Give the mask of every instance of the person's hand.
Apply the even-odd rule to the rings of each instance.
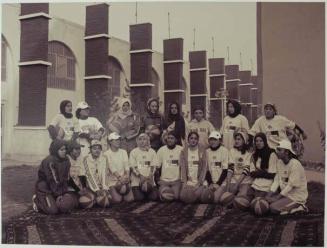
[[[86,194],[87,193],[87,189],[86,188],[82,188],[78,193],[80,194],[78,195],[82,195],[81,196]]]
[[[215,183],[209,185],[209,189],[212,190],[216,191],[219,187],[219,185]]]

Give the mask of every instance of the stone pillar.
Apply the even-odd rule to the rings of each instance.
[[[251,76],[251,81],[253,85],[251,88],[251,103],[252,101],[251,110],[251,120],[249,120],[250,124],[253,125],[256,119],[259,117],[260,113],[260,107],[258,99],[259,98],[258,96],[259,92],[257,84],[257,76]]]
[[[224,117],[226,96],[223,94],[226,88],[225,79],[225,69],[224,58],[213,58],[209,60],[209,69],[210,91],[210,116],[209,120],[217,129],[221,127],[223,118]]]
[[[21,3],[21,14],[19,18],[21,25],[20,48],[19,77],[19,102],[18,125],[23,126],[44,126],[46,121],[46,106],[47,84],[47,69],[51,64],[48,60],[48,34],[49,30],[48,26],[50,17],[49,16],[49,3]]]
[[[239,93],[238,86],[240,81],[239,76],[239,65],[227,65],[225,66],[226,78],[226,88],[228,92],[228,98],[231,99],[239,101]]]
[[[184,94],[182,78],[183,78],[183,38],[176,38],[174,39],[168,39],[163,41],[164,55],[164,96],[165,114],[167,115],[169,110],[168,106],[172,101],[176,101],[179,104],[181,112],[183,94]]]
[[[146,103],[149,98],[151,98],[151,90],[154,85],[151,78],[152,60],[152,23],[144,23],[140,24],[130,25],[130,41],[131,75],[131,81],[130,85],[131,91],[131,98],[133,110],[134,111],[141,115],[144,115],[146,108]]]
[[[109,28],[108,30],[109,22],[109,5],[104,3],[100,4],[90,5],[86,7],[86,14],[85,37],[84,36],[85,44],[85,99],[91,107],[91,115],[96,117],[104,126],[109,114],[109,108],[111,100],[108,96],[109,85],[109,81],[111,78],[108,71],[108,67],[109,59],[108,61],[109,47]]]
[[[240,71],[239,73],[240,81],[241,79],[239,86],[239,94],[240,102],[242,106],[242,113],[249,121],[251,118],[251,107],[252,103],[251,98],[251,88],[253,85],[251,81],[251,71]]]
[[[206,51],[191,51],[193,52],[189,52],[190,70],[190,97],[191,109],[190,107],[192,119],[193,118],[193,114],[192,114],[194,106],[198,105],[202,106],[204,110],[204,114],[206,114],[207,110],[207,89],[206,85],[207,73],[207,60]]]

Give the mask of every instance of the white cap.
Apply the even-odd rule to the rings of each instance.
[[[291,142],[288,140],[284,139],[280,141],[278,146],[275,148],[279,148],[288,150],[294,154],[295,156],[296,154],[294,150],[293,150]]]
[[[83,101],[81,103],[80,101],[77,105],[76,109],[85,109],[90,108],[90,107],[87,102]]]
[[[221,139],[221,135],[220,132],[216,131],[212,131],[209,136],[209,140],[211,138],[218,139],[216,140]]]
[[[115,132],[111,133],[110,133],[108,137],[108,138],[109,141],[113,140],[117,140],[117,139],[121,138],[121,136]]]

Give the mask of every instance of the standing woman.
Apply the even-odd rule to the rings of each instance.
[[[131,107],[131,101],[126,98],[121,98],[119,101],[119,108],[118,112],[111,117],[107,122],[107,126],[109,130],[109,133],[115,132],[120,135],[121,139],[121,148],[125,150],[129,153],[136,147],[136,137],[138,136],[140,128],[140,119],[137,114],[132,112]]]
[[[241,107],[240,103],[234,100],[228,100],[226,105],[227,113],[227,114],[223,120],[221,130],[220,130],[223,135],[223,145],[229,150],[233,147],[234,143],[234,139],[233,135],[235,130],[238,129],[244,130],[244,131],[248,132],[249,128],[248,120],[245,116],[241,114]]]
[[[254,180],[251,186],[254,192],[254,197],[264,197],[269,192],[275,176],[276,172],[276,165],[278,161],[277,155],[276,155],[275,151],[268,146],[267,139],[264,133],[257,133],[255,137],[254,136],[254,141],[255,149],[251,159],[250,171],[250,175]]]
[[[104,132],[104,129],[102,125],[97,118],[93,117],[89,117],[90,110],[90,106],[85,102],[80,102],[77,106],[76,113],[76,117],[78,120],[78,132],[79,142],[81,145],[81,154],[82,158],[89,154],[90,150],[89,151],[90,144],[93,139],[101,140],[101,138]]]
[[[60,212],[64,213],[69,212],[74,208],[78,207],[78,201],[76,195],[68,192],[68,185],[70,168],[70,164],[69,160],[66,155],[67,145],[65,141],[56,139],[51,144],[49,150],[50,154],[42,161],[38,173],[38,179],[35,187],[36,193],[33,197],[33,208],[37,211],[41,211],[46,214],[56,214]]]
[[[164,118],[159,112],[159,103],[158,99],[154,98],[152,98],[148,100],[147,105],[147,113],[143,118],[141,124],[141,128],[140,133],[144,132],[148,134],[150,138],[151,148],[155,150],[157,152],[162,145],[161,137],[163,132],[166,128],[166,124]]]
[[[250,134],[254,136],[256,133],[261,132],[265,134],[267,138],[269,147],[275,149],[281,140],[288,139],[286,131],[289,129],[297,129],[304,139],[306,138],[304,131],[297,125],[292,121],[283,116],[277,114],[277,110],[274,104],[270,103],[266,103],[264,107],[264,116],[259,117],[255,122],[250,131]]]
[[[209,147],[208,138],[211,132],[215,130],[215,129],[211,122],[205,119],[204,116],[204,108],[198,105],[194,108],[192,112],[193,114],[193,118],[189,123],[187,129],[187,135],[191,132],[196,132],[199,136],[199,146],[203,149],[205,149]]]
[[[49,133],[52,140],[57,139],[71,140],[73,137],[75,131],[76,133],[77,120],[73,117],[72,110],[72,102],[68,100],[63,100],[60,104],[60,113],[55,116],[49,125],[48,128]]]
[[[203,184],[207,171],[206,152],[199,144],[199,134],[196,132],[190,132],[188,135],[188,143],[182,151],[180,156],[182,189],[181,188],[180,197],[181,201],[188,203],[191,203],[199,200],[203,190]]]
[[[175,135],[176,139],[177,139],[176,144],[182,146],[182,139],[184,142],[185,138],[185,121],[182,115],[181,115],[179,103],[175,102],[170,103],[168,108],[167,127],[168,125],[167,130],[164,131],[164,135],[162,136],[166,137],[167,133],[172,131]]]

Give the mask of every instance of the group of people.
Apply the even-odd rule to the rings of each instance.
[[[159,101],[151,98],[147,103],[147,113],[141,117],[132,111],[131,100],[124,98],[119,101],[119,110],[108,119],[105,127],[94,117],[89,117],[90,107],[85,101],[77,104],[75,118],[72,113],[72,102],[65,100],[60,103],[60,112],[49,125],[49,134],[53,140],[49,149],[50,154],[42,162],[39,170],[33,202],[34,209],[47,214],[66,213],[77,207],[90,208],[96,205],[105,207],[125,201],[129,202],[147,200],[170,201],[179,200],[185,203],[212,203],[237,207],[242,209],[253,208],[256,214],[263,213],[260,206],[267,204],[266,212],[285,214],[308,210],[305,205],[308,195],[305,172],[298,158],[303,151],[301,140],[306,137],[304,131],[293,122],[278,114],[274,104],[268,103],[264,106],[264,115],[258,118],[250,129],[246,116],[241,115],[241,105],[232,99],[227,102],[227,114],[219,131],[204,117],[204,111],[201,106],[195,107],[192,112],[194,118],[187,124],[177,102],[170,103],[166,118],[159,111]]]

